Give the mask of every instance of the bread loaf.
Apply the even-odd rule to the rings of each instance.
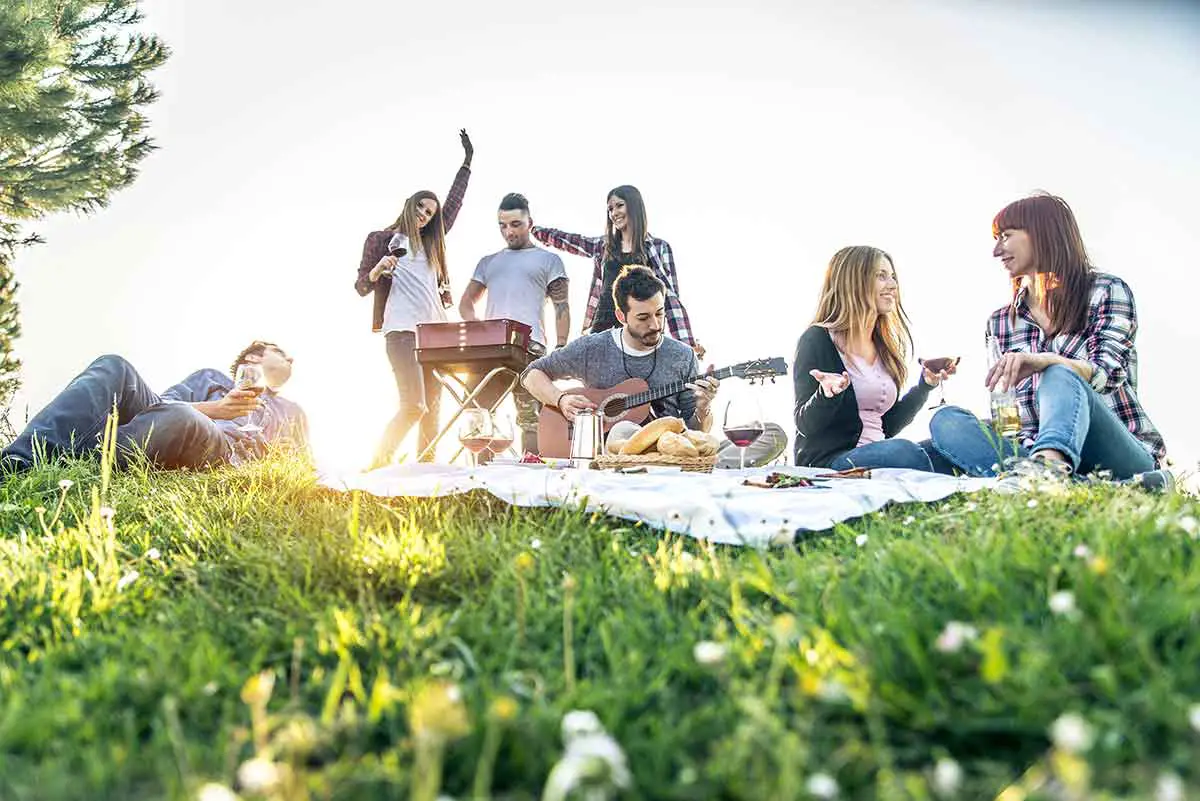
[[[699,452],[697,448],[687,437],[682,434],[671,432],[664,432],[657,442],[657,448],[660,453],[667,455],[680,457],[695,458],[699,456]]]
[[[639,431],[641,430],[642,426],[630,420],[620,420],[614,424],[608,432],[608,437],[626,441]]]
[[[628,440],[614,437],[610,433],[610,435],[606,443],[606,452],[611,455],[616,455],[620,453],[622,448]]]
[[[643,453],[654,447],[663,433],[669,432],[678,434],[685,429],[684,423],[681,419],[673,417],[663,417],[655,420],[644,426],[627,441],[619,452],[624,455],[635,455]]]
[[[700,456],[710,456],[715,454],[719,447],[719,439],[715,436],[706,432],[688,429],[684,432],[684,436],[695,446]]]

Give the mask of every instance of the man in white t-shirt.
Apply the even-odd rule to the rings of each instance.
[[[507,244],[506,248],[481,259],[461,299],[459,308],[462,318],[467,321],[479,319],[476,305],[486,295],[485,319],[512,319],[529,325],[532,329],[530,350],[536,357],[546,353],[548,341],[542,317],[548,298],[553,304],[557,348],[567,344],[570,325],[568,298],[568,281],[563,263],[559,256],[534,244],[530,237],[532,222],[527,199],[522,195],[513,192],[502,199],[498,212],[499,229]],[[527,452],[538,453],[537,434],[538,402],[519,384],[514,393],[518,425],[522,433],[522,449]],[[491,391],[494,381],[478,400],[481,406],[490,406],[497,396]],[[481,379],[482,374],[468,378],[472,387]]]

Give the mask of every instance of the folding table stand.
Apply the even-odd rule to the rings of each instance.
[[[419,461],[432,456],[441,440],[454,428],[466,408],[483,408],[476,400],[494,380],[505,388],[487,410],[493,413],[515,389],[522,372],[535,357],[519,345],[485,345],[416,349],[417,363],[429,366],[434,377],[458,404],[449,419],[418,457]],[[459,371],[475,371],[488,370],[473,390],[458,374]],[[457,459],[464,450],[460,447],[450,461]]]

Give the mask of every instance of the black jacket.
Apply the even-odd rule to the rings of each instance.
[[[827,329],[814,324],[804,332],[797,343],[792,373],[794,384],[794,417],[796,428],[794,451],[795,465],[826,467],[834,457],[854,448],[863,432],[853,385],[831,398],[826,398],[809,372],[814,369],[839,374],[847,369]],[[882,416],[884,435],[890,439],[908,425],[925,402],[931,389],[924,381],[922,373],[917,383]]]

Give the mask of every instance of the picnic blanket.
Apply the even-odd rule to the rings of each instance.
[[[360,490],[381,497],[437,497],[482,490],[516,506],[569,506],[602,513],[717,543],[761,547],[792,542],[798,532],[827,530],[837,523],[873,512],[890,503],[930,503],[960,492],[970,492],[993,486],[997,480],[948,476],[903,469],[874,469],[869,479],[833,479],[811,487],[771,489],[742,485],[746,478],[764,479],[772,471],[802,476],[818,476],[829,471],[794,467],[715,471],[710,474],[681,472],[670,468],[651,468],[644,474],[625,474],[609,471],[552,468],[544,465],[489,465],[474,469],[451,465],[416,464],[391,466],[360,474],[321,474],[322,485],[342,491]]]

